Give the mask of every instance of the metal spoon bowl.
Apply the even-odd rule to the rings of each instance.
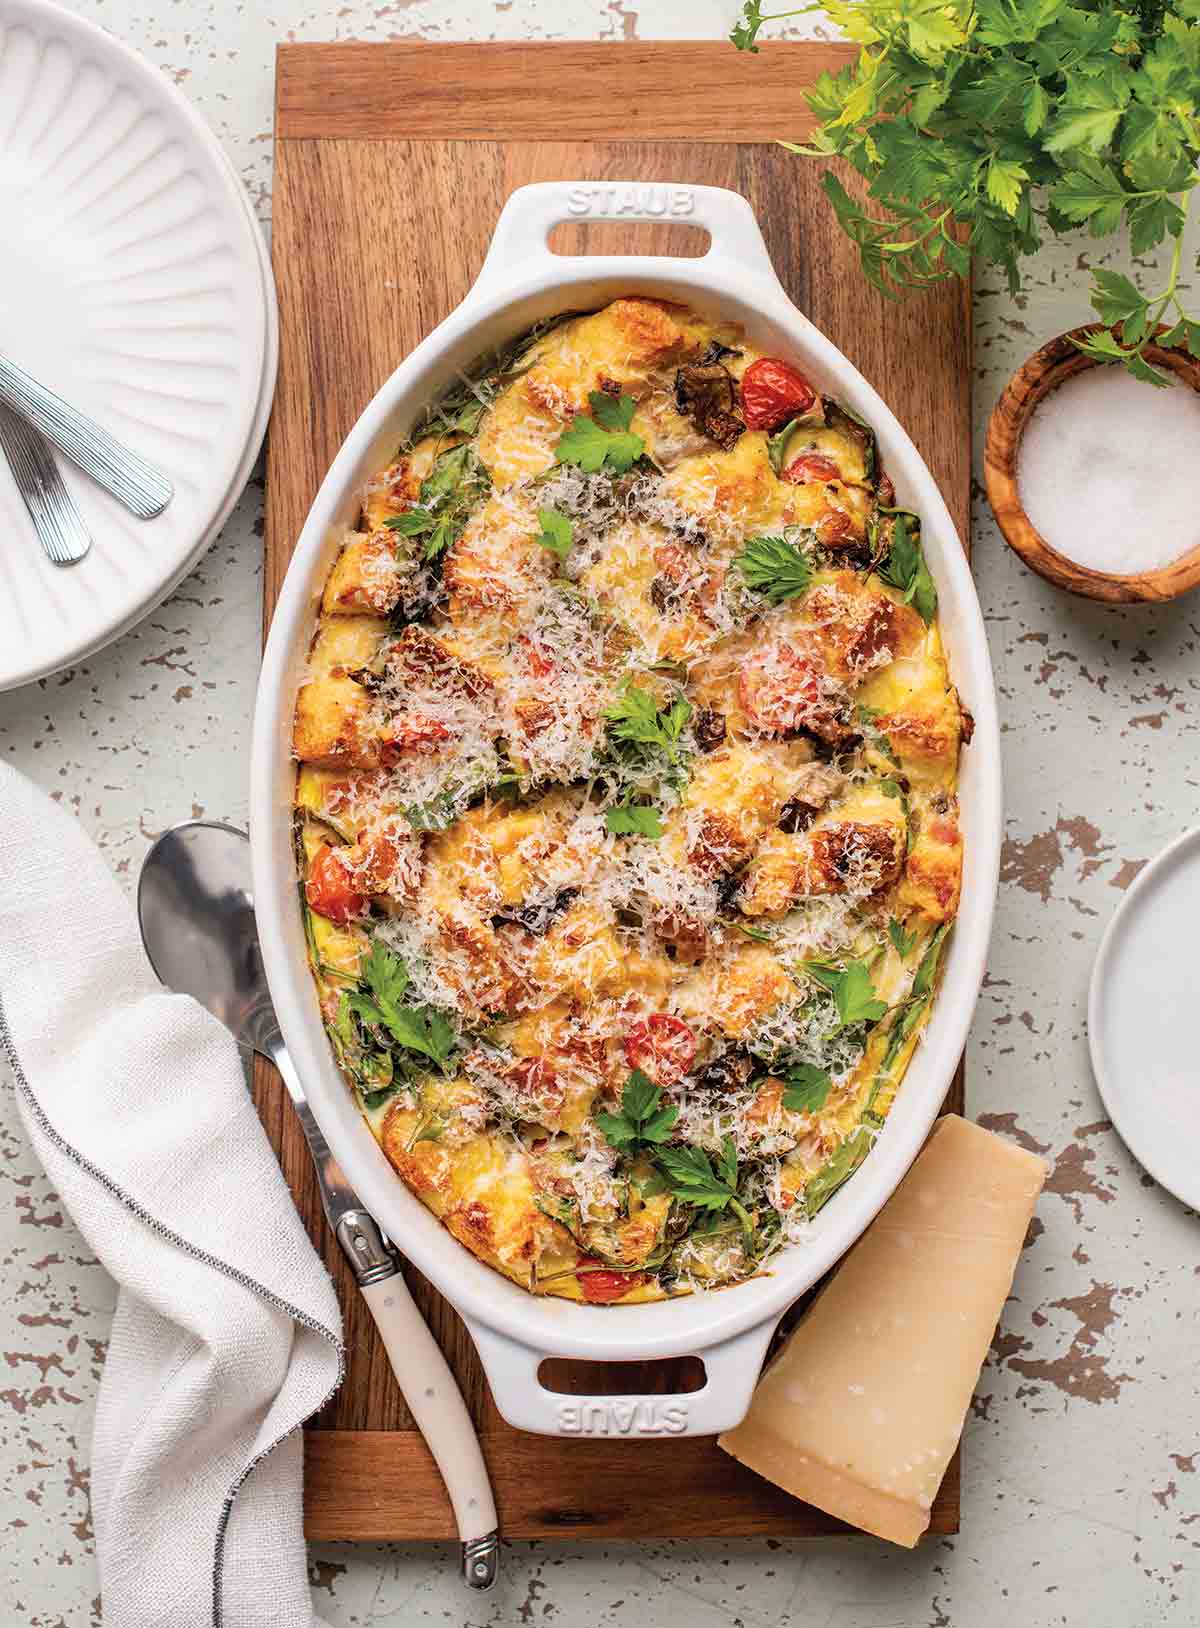
[[[270,1057],[274,1044],[283,1045],[266,984],[253,908],[248,841],[242,832],[218,822],[192,822],[167,830],[150,849],[139,877],[137,907],[143,942],[155,973],[169,989],[190,994],[221,1021],[241,1043]]]

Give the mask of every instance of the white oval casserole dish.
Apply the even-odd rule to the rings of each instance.
[[[909,1167],[935,1118],[963,1047],[982,978],[997,882],[1001,828],[1000,756],[994,690],[983,623],[963,549],[937,487],[906,432],[863,377],[789,301],[775,275],[753,213],[744,197],[724,189],[624,183],[549,183],[521,188],[507,200],[478,280],[462,304],[402,363],[363,413],[328,472],[301,533],[274,615],[259,686],[252,751],[251,833],[256,911],[266,970],[283,1034],[319,1123],[351,1183],[401,1250],[457,1309],[473,1333],[501,1414],[518,1429],[555,1434],[708,1434],[733,1426],[746,1410],[768,1340],[781,1314],[854,1243]],[[294,770],[290,749],[293,709],[324,581],[345,529],[356,520],[362,483],[390,458],[420,411],[481,355],[552,313],[597,307],[625,292],[676,300],[740,323],[764,350],[785,356],[872,424],[899,503],[922,516],[924,551],[939,592],[941,624],[953,678],[977,726],[961,763],[959,788],[965,859],[961,908],[945,959],[942,989],[884,1130],[863,1166],[814,1219],[808,1239],[775,1257],[767,1274],[727,1290],[631,1307],[599,1307],[531,1295],[474,1258],[403,1184],[372,1137],[334,1062],[309,975],[291,835]],[[538,1382],[539,1363],[548,1355],[605,1361],[639,1360],[701,1356],[708,1376],[703,1389],[685,1396],[579,1398],[547,1392]],[[632,219],[674,219],[708,228],[712,247],[700,258],[559,256],[547,249],[547,234],[560,221],[589,213]]]

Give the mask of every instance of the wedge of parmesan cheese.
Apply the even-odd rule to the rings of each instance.
[[[739,1461],[789,1492],[865,1531],[912,1548],[929,1524],[931,1505],[959,1436],[1048,1167],[1043,1160],[955,1115],[943,1118],[907,1176],[768,1368],[742,1424],[718,1438],[721,1446]]]

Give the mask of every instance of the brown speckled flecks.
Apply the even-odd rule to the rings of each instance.
[[[507,1546],[499,1589],[478,1601],[464,1596],[451,1547],[321,1545],[309,1558],[317,1608],[331,1628],[525,1628],[1008,1628],[1193,1628],[1200,1619],[1200,1431],[1197,1220],[1144,1176],[1105,1121],[1088,1068],[1084,1016],[1090,962],[1112,909],[1151,856],[1196,819],[1200,803],[1200,594],[1177,605],[1113,611],[1067,598],[1027,573],[999,538],[976,481],[975,565],[1001,697],[1008,838],[992,950],[969,1052],[968,1109],[991,1128],[1047,1156],[1053,1171],[966,1428],[962,1534],[906,1554],[872,1542]],[[245,821],[244,769],[259,644],[261,477],[257,477],[209,555],[169,603],[109,651],[25,691],[0,697],[0,757],[24,769],[82,819],[128,887],[154,834],[184,816]],[[111,1285],[83,1246],[25,1145],[7,1081],[0,1103],[0,1620],[5,1628],[88,1628],[101,1622],[86,1495],[90,1416],[112,1308]],[[192,99],[223,140],[262,222],[270,217],[273,54],[277,39],[719,38],[735,20],[740,0],[277,0],[185,0],[151,8],[131,0],[73,0],[78,10],[139,48]],[[975,278],[976,475],[988,412],[1011,371],[1044,339],[1090,317],[1084,283],[1094,261],[1158,287],[1165,271],[1082,237],[1042,251],[1017,302],[983,266]],[[820,18],[799,17],[781,31],[829,34]]]

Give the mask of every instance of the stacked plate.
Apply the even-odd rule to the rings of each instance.
[[[8,470],[0,464],[0,597],[6,610],[0,648],[0,690],[12,688],[76,662],[126,631],[164,599],[207,550],[245,486],[265,434],[277,364],[277,321],[272,279],[264,244],[238,176],[208,126],[159,72],[104,32],[45,0],[0,0],[0,351],[102,425],[116,438],[158,466],[174,482],[175,498],[157,520],[139,522],[59,456],[59,467],[93,537],[93,548],[78,564],[60,568],[45,558]]]

